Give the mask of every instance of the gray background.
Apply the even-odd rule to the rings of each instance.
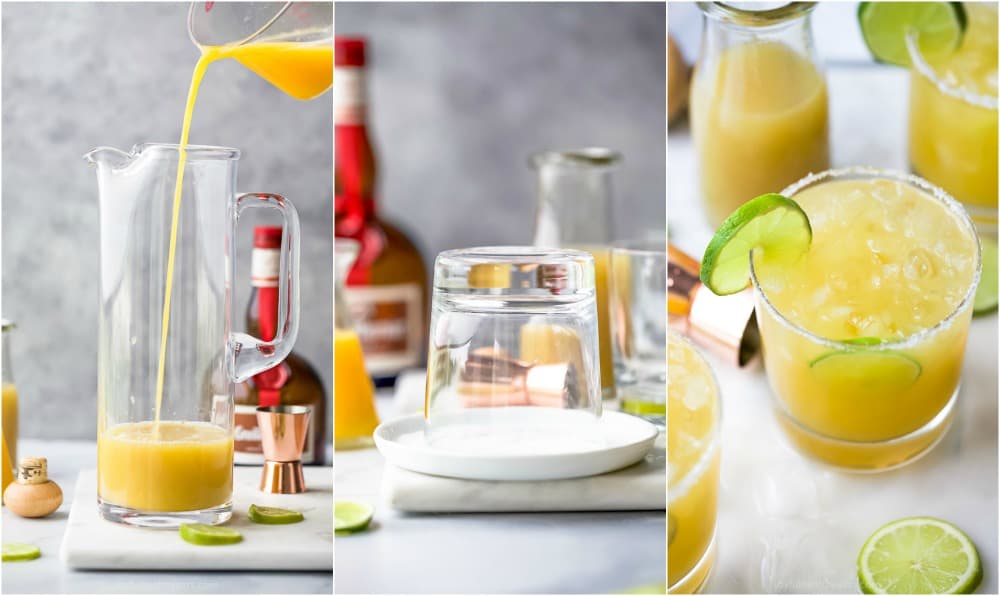
[[[186,35],[187,3],[4,3],[2,17],[2,184],[3,316],[18,322],[12,345],[13,367],[21,396],[21,436],[45,438],[94,438],[96,419],[96,365],[98,290],[98,212],[96,175],[80,157],[99,144],[128,150],[134,144],[149,141],[177,143],[189,80],[199,52]],[[310,102],[294,101],[231,60],[210,66],[197,101],[190,142],[242,148],[239,189],[283,193],[297,205],[302,221],[302,325],[296,349],[321,372],[329,393],[332,387],[332,93]],[[241,221],[238,247],[245,262],[238,270],[235,327],[241,330],[249,282],[248,265],[254,220]]]
[[[429,265],[440,250],[487,244],[530,244],[532,237],[536,203],[533,172],[526,165],[527,156],[537,150],[602,145],[621,150],[625,158],[617,183],[616,235],[623,238],[665,228],[665,8],[661,3],[340,3],[336,7],[337,34],[362,34],[369,38],[370,123],[379,164],[378,200],[382,214],[411,234]]]

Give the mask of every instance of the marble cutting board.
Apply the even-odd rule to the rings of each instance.
[[[96,469],[82,471],[77,482],[60,555],[66,566],[81,569],[131,570],[333,570],[333,474],[330,467],[305,467],[304,472],[308,492],[297,495],[270,495],[257,491],[261,468],[257,466],[236,466],[234,477],[234,516],[227,526],[239,530],[245,539],[239,544],[213,547],[196,546],[183,541],[176,531],[133,528],[105,521],[99,517],[96,506]],[[296,524],[282,525],[260,525],[249,521],[245,515],[251,503],[295,509],[304,513],[305,521]]]
[[[590,477],[551,481],[505,482],[455,479],[421,474],[387,464],[383,474],[382,497],[387,506],[400,511],[419,513],[525,512],[665,510],[666,494],[666,463],[663,434],[661,433],[655,446],[642,462],[618,471]]]

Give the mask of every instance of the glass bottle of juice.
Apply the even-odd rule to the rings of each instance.
[[[337,74],[335,97],[336,156],[335,163],[335,237],[353,239],[359,243],[360,251],[346,281],[345,303],[351,310],[356,332],[361,341],[368,370],[378,385],[391,385],[403,369],[422,366],[425,344],[428,280],[423,259],[411,239],[401,230],[379,217],[376,207],[376,163],[366,121],[367,105],[365,71],[367,41],[361,38],[337,37],[335,58]]]
[[[253,377],[235,393],[234,463],[263,465],[263,452],[260,441],[260,432],[257,426],[256,406],[303,405],[312,408],[307,439],[302,455],[303,464],[322,464],[325,456],[324,444],[327,425],[326,406],[326,394],[320,376],[308,361],[293,351],[281,364]],[[247,332],[268,341],[275,337],[278,317],[278,294],[280,249],[282,234],[282,226],[257,226],[254,231],[251,279],[252,288],[246,314]]]
[[[610,323],[609,280],[610,246],[613,234],[613,176],[622,158],[617,151],[601,148],[587,148],[567,151],[548,151],[533,155],[530,162],[537,174],[538,203],[534,242],[536,246],[572,248],[586,250],[594,256],[602,392],[605,399],[614,397],[614,371]],[[530,337],[522,333],[522,344],[529,344]]]
[[[741,204],[761,194],[781,189],[809,173],[823,171],[829,167],[829,139],[827,87],[815,57],[809,16],[814,3],[791,3],[769,10],[745,10],[717,2],[699,3],[704,21],[701,49],[693,77],[690,95],[691,126],[699,161],[702,195],[707,216],[712,227],[716,227]]]
[[[372,434],[379,423],[374,403],[374,385],[367,371],[361,341],[352,324],[351,315],[344,297],[345,281],[351,268],[358,256],[359,246],[355,240],[337,239],[335,245],[335,277],[334,308],[335,320],[334,375],[335,388],[334,395],[334,433],[336,449],[345,449],[369,447],[374,444]]]
[[[10,344],[10,335],[15,326],[13,322],[3,319],[2,324],[2,370],[2,431],[5,450],[12,465],[16,465],[17,459],[18,425],[18,396],[11,365]]]

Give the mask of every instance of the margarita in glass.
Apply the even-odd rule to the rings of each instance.
[[[909,153],[912,167],[919,175],[940,186],[966,205],[977,222],[995,223],[998,197],[997,70],[998,58],[997,5],[993,3],[964,3],[968,23],[959,48],[953,52],[945,52],[934,55],[921,55],[915,36],[907,40],[913,69],[911,77],[909,127]]]
[[[902,464],[929,449],[948,430],[957,391],[980,266],[979,246],[974,226],[961,206],[939,189],[914,176],[861,168],[826,172],[798,182],[783,193],[805,210],[812,228],[812,243],[798,261],[776,263],[755,252],[752,258],[752,275],[767,373],[776,397],[778,419],[794,443],[805,453],[833,465],[858,469],[880,469]]]
[[[719,484],[719,428],[720,414],[719,391],[709,365],[690,343],[671,331],[668,335],[668,395],[667,428],[668,450],[668,592],[673,593],[694,593],[703,585],[711,569],[714,556],[714,541]]]

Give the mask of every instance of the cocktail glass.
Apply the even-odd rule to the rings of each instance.
[[[622,410],[642,417],[661,426],[665,424],[666,408],[665,400],[666,390],[667,268],[666,238],[662,237],[618,243],[611,251],[611,331],[614,349],[615,390]]]
[[[704,584],[714,563],[715,537],[720,470],[720,437],[721,407],[719,389],[709,364],[690,342],[672,330],[668,332],[668,403],[667,426],[668,454],[668,593],[696,593]]]
[[[974,225],[961,205],[939,188],[915,176],[870,168],[853,168],[810,175],[782,192],[799,203],[809,217],[814,234],[809,250],[796,264],[769,264],[765,254],[751,257],[751,274],[768,378],[774,393],[774,406],[779,422],[797,448],[813,458],[846,469],[877,471],[901,465],[926,452],[942,437],[953,419],[976,285],[980,275],[980,248]]]
[[[526,247],[487,247],[446,251],[438,255],[435,264],[425,406],[425,438],[433,447],[471,455],[500,455],[574,452],[603,446],[598,424],[602,409],[593,257],[583,251]]]
[[[967,2],[963,4],[968,16],[967,28],[958,51],[942,56],[922,55],[916,35],[909,36],[907,42],[913,67],[911,76],[909,124],[909,156],[912,169],[919,175],[944,189],[964,205],[983,232],[996,236],[998,197],[998,116],[997,71],[998,32],[996,3]]]

